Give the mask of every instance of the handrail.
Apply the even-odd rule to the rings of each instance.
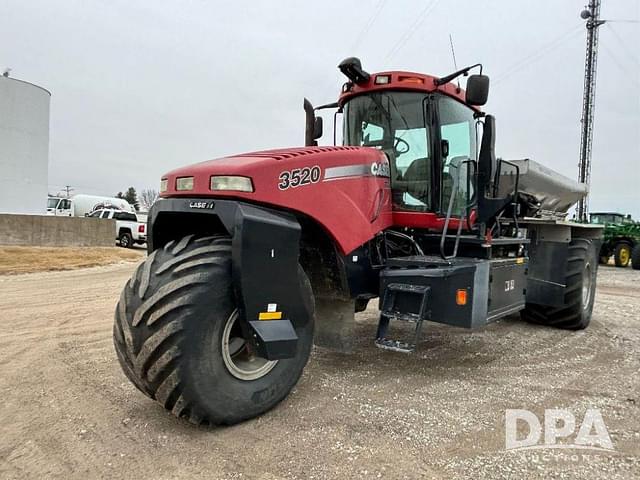
[[[519,188],[520,167],[516,164],[507,160],[499,159],[496,178],[494,182],[494,197],[498,194],[499,190],[500,175],[501,171],[502,163],[504,163],[514,168],[516,173],[516,176],[513,191],[512,193],[513,203],[516,203],[518,198]],[[519,227],[517,217],[517,213],[514,207],[513,216],[514,224],[517,232]]]
[[[460,174],[461,166],[467,163],[474,163],[470,160],[464,160],[461,165],[456,159],[453,159],[449,165],[450,170],[452,167],[456,169],[456,175],[452,176],[453,180],[452,190],[450,196],[442,234],[440,242],[440,254],[443,259],[448,260],[456,257],[457,255],[462,228],[463,218],[467,216],[467,212],[469,200],[469,189],[467,188],[465,203],[461,212],[455,239],[453,252],[452,255],[446,255],[445,250],[445,244],[450,220],[452,215],[454,200],[460,181]],[[469,186],[469,171],[467,168],[467,186]]]

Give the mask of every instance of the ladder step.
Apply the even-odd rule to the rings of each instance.
[[[410,344],[405,342],[397,341],[390,339],[376,339],[375,344],[378,348],[385,350],[397,352],[402,353],[413,353],[415,350],[415,344]]]
[[[394,320],[406,322],[410,323],[414,323],[421,322],[422,320],[419,315],[414,314],[410,313],[390,312],[382,312],[382,314],[386,316],[390,321]]]

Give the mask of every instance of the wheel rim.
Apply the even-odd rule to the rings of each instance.
[[[591,267],[589,263],[586,263],[583,275],[582,290],[583,309],[588,309],[589,304],[591,299],[591,285],[592,281],[591,274]]]
[[[276,365],[278,361],[270,361],[256,355],[252,350],[250,345],[242,336],[240,326],[237,321],[238,315],[237,310],[231,314],[224,327],[222,338],[222,355],[225,366],[230,373],[238,379],[247,381],[259,379],[269,373]]]
[[[126,235],[122,237],[120,241],[122,245],[126,247],[129,243],[128,238]]]
[[[622,264],[625,265],[629,262],[630,256],[630,252],[628,248],[621,248],[619,252],[619,257]]]

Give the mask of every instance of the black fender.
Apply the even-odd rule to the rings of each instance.
[[[227,233],[232,239],[232,281],[241,324],[245,333],[245,338],[250,338],[262,356],[270,360],[295,357],[297,346],[296,328],[305,326],[311,319],[312,312],[308,310],[299,280],[298,265],[300,246],[301,227],[295,216],[289,213],[237,201],[205,198],[169,198],[156,201],[149,212],[148,221],[149,252],[162,247],[172,238],[167,234],[173,222],[180,225],[175,231],[178,236],[189,233]],[[192,232],[188,230],[191,221],[184,220],[189,217],[193,222]],[[221,225],[226,232],[215,231]],[[208,231],[207,223],[214,229]]]

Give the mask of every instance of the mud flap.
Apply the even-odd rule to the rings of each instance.
[[[256,348],[261,355],[270,360],[295,357],[297,350],[298,338],[295,331],[309,323],[312,313],[300,285],[298,269],[301,227],[295,216],[289,213],[256,206],[236,201],[206,198],[170,198],[158,200],[151,209],[149,216],[149,251],[162,247],[163,243],[159,240],[157,224],[173,224],[177,218],[194,218],[194,229],[190,232],[200,232],[204,235],[211,234],[207,226],[220,224],[232,238],[232,281],[239,313],[239,321],[246,338],[252,339]],[[164,235],[165,244],[171,236]],[[183,228],[185,224],[177,224]]]
[[[298,273],[299,244],[301,228],[295,216],[281,212],[275,212],[245,204],[238,204],[235,214],[235,226],[232,238],[233,283],[241,314],[242,325],[247,331],[260,355],[270,360],[290,358],[296,355],[298,338],[294,328],[304,326],[309,320],[310,315],[301,292]]]

